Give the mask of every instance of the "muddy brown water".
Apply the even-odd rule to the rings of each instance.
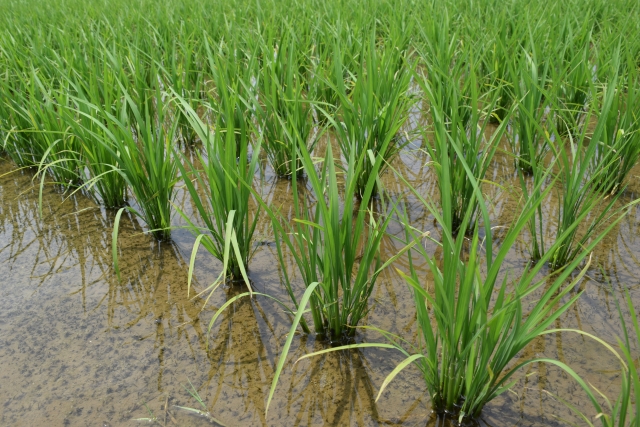
[[[155,243],[135,218],[123,216],[119,240],[122,280],[115,278],[110,249],[114,214],[83,195],[69,197],[50,185],[44,187],[41,218],[38,213],[38,189],[30,170],[6,174],[16,167],[7,159],[0,160],[0,426],[111,426],[149,424],[135,419],[157,417],[157,425],[204,426],[216,423],[176,407],[181,406],[202,409],[187,390],[191,383],[212,415],[227,426],[386,425],[419,426],[444,424],[432,417],[424,383],[416,367],[409,367],[394,380],[376,403],[375,398],[384,378],[402,358],[399,352],[380,348],[336,353],[292,363],[300,356],[325,347],[312,336],[297,335],[268,414],[264,412],[271,379],[290,324],[290,318],[272,301],[260,298],[237,300],[208,333],[209,322],[218,308],[239,291],[232,287],[219,290],[209,298],[195,295],[218,276],[221,265],[201,249],[197,258],[193,288],[187,294],[187,271],[194,238],[185,230],[175,229],[172,243]],[[595,251],[591,268],[572,292],[584,291],[579,301],[556,322],[555,328],[579,328],[614,344],[622,331],[614,303],[627,286],[635,303],[640,305],[640,212],[635,207]],[[514,387],[484,408],[480,424],[488,427],[582,425],[556,396],[595,416],[582,390],[560,370],[540,363],[523,368]],[[595,342],[566,331],[537,339],[515,360],[542,356],[561,359],[612,399],[617,395],[620,369],[612,356]],[[380,277],[366,322],[413,340],[417,338],[413,302],[408,287],[391,268]],[[256,250],[249,269],[256,289],[286,300],[269,220],[262,218],[258,226]],[[503,185],[486,187],[496,239],[517,210],[517,185],[510,159],[498,156],[488,178]],[[427,164],[428,160],[415,143],[405,148],[394,164],[423,194],[437,195],[436,181]],[[389,172],[384,181],[391,197],[405,199],[412,225],[439,235],[430,215]],[[275,178],[267,166],[255,182],[268,202],[285,208],[291,204],[290,181]],[[525,232],[505,263],[511,277],[518,277],[528,258]],[[639,169],[635,169],[620,204],[640,196]],[[550,232],[559,206],[554,198],[545,207]],[[391,256],[401,246],[389,237],[383,244],[383,256]],[[179,189],[176,201],[187,213],[192,212],[187,193]],[[368,342],[382,341],[381,336],[362,330],[356,339]],[[393,225],[391,231],[400,235],[400,226]],[[423,264],[423,276],[428,283],[429,274]],[[179,227],[183,222],[176,214],[174,224]],[[288,269],[296,277],[293,264]]]

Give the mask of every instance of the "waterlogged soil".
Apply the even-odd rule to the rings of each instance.
[[[210,326],[213,315],[227,301],[245,289],[232,285],[199,295],[218,275],[222,266],[201,248],[195,262],[195,278],[189,289],[187,279],[194,236],[176,227],[171,243],[154,242],[137,219],[123,214],[119,239],[120,281],[114,274],[111,251],[111,234],[115,214],[82,194],[67,195],[51,184],[44,186],[39,210],[39,189],[32,170],[16,171],[9,159],[0,159],[0,426],[113,426],[143,424],[194,426],[216,425],[216,421],[179,406],[206,411],[223,426],[358,425],[444,426],[448,423],[433,416],[423,380],[415,367],[409,367],[391,383],[376,402],[377,392],[387,374],[403,359],[398,351],[374,348],[323,355],[293,363],[298,357],[327,347],[315,337],[297,334],[268,413],[265,409],[270,385],[292,319],[274,301],[260,297],[238,299]],[[586,275],[570,293],[583,292],[578,302],[555,323],[556,328],[578,329],[596,335],[614,346],[622,331],[615,302],[627,287],[635,304],[640,304],[640,212],[634,207],[596,250]],[[591,417],[596,416],[582,390],[566,374],[554,367],[538,363],[523,368],[514,387],[484,408],[480,426],[556,426],[585,423],[569,411],[566,401]],[[616,397],[620,373],[615,358],[596,342],[572,332],[557,332],[535,340],[513,363],[536,356],[560,359],[611,399]],[[372,309],[365,322],[417,342],[416,321],[411,292],[393,268],[383,273],[371,298]],[[499,154],[487,178],[501,185],[485,185],[495,239],[499,241],[518,209],[519,185],[510,159]],[[281,284],[282,277],[269,221],[261,215],[250,272],[254,289],[289,302]],[[428,165],[429,160],[417,143],[407,146],[393,164],[424,196],[437,197],[436,181]],[[391,199],[405,199],[411,224],[439,238],[433,218],[389,171],[383,178]],[[272,206],[280,206],[283,213],[291,212],[291,182],[274,177],[268,165],[256,176],[255,185]],[[510,278],[518,278],[529,260],[525,233],[505,263]],[[635,170],[618,206],[640,197],[639,169]],[[559,205],[555,198],[544,206],[549,234],[553,233]],[[192,216],[190,197],[179,188],[175,204]],[[383,243],[383,258],[397,253],[401,244],[389,237]],[[357,342],[385,342],[375,331],[359,331]],[[419,265],[426,285],[431,280],[426,265]],[[295,283],[300,284],[293,265],[287,268]],[[390,231],[402,237],[401,227],[393,223]],[[176,214],[173,225],[180,227],[185,222]],[[395,264],[401,270],[408,266],[405,258]],[[427,248],[438,257],[434,244]]]

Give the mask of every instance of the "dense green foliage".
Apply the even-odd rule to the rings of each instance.
[[[194,218],[178,209],[196,238],[190,273],[199,244],[225,265],[219,280],[243,278],[252,294],[247,272],[255,245],[253,238],[259,214],[266,211],[272,223],[288,301],[279,301],[295,318],[269,394],[270,402],[296,328],[316,333],[331,341],[352,340],[365,320],[379,273],[401,256],[409,259],[404,274],[415,296],[420,341],[409,352],[399,338],[387,335],[408,357],[387,379],[412,363],[421,370],[436,412],[457,411],[459,419],[478,416],[485,404],[508,388],[513,359],[580,296],[568,296],[567,278],[626,210],[613,208],[640,156],[639,94],[640,22],[636,0],[509,1],[319,0],[247,1],[52,0],[48,2],[0,0],[0,148],[18,167],[33,168],[44,186],[46,174],[63,191],[81,191],[110,208],[119,208],[112,250],[117,255],[117,225],[125,208],[139,217],[158,240],[170,240],[176,187],[181,180],[194,205]],[[411,142],[419,142],[438,181],[439,198],[418,193],[400,176],[392,176],[421,200],[442,231],[443,265],[417,244],[424,232],[414,229],[382,185],[383,174],[392,175],[394,159]],[[522,206],[499,245],[492,240],[493,228],[482,186],[504,184],[490,181],[495,155],[505,152],[514,159],[514,172],[519,177]],[[285,217],[252,187],[264,154],[277,179],[292,179],[293,218]],[[519,237],[527,232],[532,266],[513,284],[507,283],[501,262]],[[381,259],[380,246],[389,225],[396,222],[406,231],[407,243],[392,259]],[[541,208],[556,192],[562,208],[550,234]],[[430,268],[436,288],[433,296],[411,263],[420,255]],[[557,274],[546,288],[534,275],[548,264]],[[637,370],[627,368],[625,390],[638,389]],[[302,284],[286,271],[288,254],[294,258]],[[538,300],[527,314],[525,298],[536,293]],[[626,366],[634,366],[627,339]],[[472,233],[470,250],[463,245]]]

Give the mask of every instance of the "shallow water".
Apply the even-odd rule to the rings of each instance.
[[[0,425],[64,425],[77,426],[149,424],[131,419],[156,417],[160,425],[213,425],[209,420],[180,409],[175,405],[203,409],[187,390],[192,383],[210,413],[224,425],[399,425],[408,426],[443,425],[431,417],[429,400],[417,368],[408,368],[394,380],[376,403],[375,398],[384,378],[402,358],[400,353],[382,349],[337,353],[293,363],[300,356],[325,347],[311,336],[297,335],[268,414],[264,411],[275,364],[290,325],[290,318],[272,301],[258,298],[237,300],[208,333],[209,321],[220,305],[243,289],[230,287],[218,291],[206,301],[207,295],[195,296],[219,274],[220,265],[201,249],[197,259],[195,284],[187,295],[187,272],[193,237],[185,230],[175,230],[172,243],[159,244],[148,236],[135,218],[123,216],[119,239],[122,280],[116,279],[111,262],[111,236],[114,214],[83,195],[66,196],[52,186],[44,186],[41,218],[38,212],[38,189],[30,170],[8,174],[15,166],[3,158],[0,162],[0,358]],[[629,288],[634,302],[640,302],[640,212],[635,207],[596,250],[590,270],[574,291],[585,291],[575,306],[562,316],[555,327],[583,329],[614,344],[621,331],[614,300],[602,271],[607,276],[617,297],[624,285]],[[481,426],[549,426],[580,422],[555,395],[594,415],[581,389],[557,369],[537,363],[523,370],[515,387],[484,408]],[[536,356],[559,358],[610,397],[615,398],[619,372],[616,360],[596,343],[566,331],[538,339],[523,352],[521,359]],[[373,309],[365,322],[416,339],[415,313],[409,288],[392,269],[381,275],[372,299]],[[286,300],[269,222],[261,217],[250,274],[256,289]],[[496,238],[511,220],[517,201],[517,183],[509,159],[498,156],[489,178],[504,187],[486,186]],[[408,146],[393,164],[424,194],[437,194],[436,181],[426,165],[427,159],[416,144]],[[393,198],[405,197],[413,226],[439,234],[430,216],[389,172],[384,181]],[[267,166],[255,183],[270,204],[291,205],[290,181],[276,179]],[[528,257],[524,241],[515,246],[506,263],[513,278],[525,267]],[[639,196],[640,188],[637,168],[620,204]],[[392,256],[400,246],[390,238],[383,244],[383,256]],[[192,212],[186,192],[179,191],[176,203],[187,212]],[[558,206],[553,200],[545,208],[552,228]],[[361,331],[358,341],[380,341],[378,334]],[[176,214],[175,226],[183,224]],[[391,232],[402,232],[396,224]]]

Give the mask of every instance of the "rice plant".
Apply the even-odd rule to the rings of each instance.
[[[304,93],[306,82],[304,76],[300,70],[302,66],[301,61],[303,55],[294,34],[286,28],[278,40],[262,40],[261,47],[263,64],[258,76],[259,95],[256,101],[256,109],[264,135],[263,147],[270,163],[278,176],[287,177],[293,174],[302,174],[303,170],[299,161],[293,162],[299,141],[308,145],[308,150],[313,151],[314,141],[309,141],[311,130],[311,105],[305,98]]]
[[[310,79],[310,98],[322,106],[325,112],[324,114],[318,110],[315,111],[315,119],[319,125],[325,125],[328,119],[326,115],[334,116],[338,106],[338,98],[334,88],[336,86],[329,83],[334,76],[332,60],[333,54],[330,49],[326,48],[327,41],[323,38],[327,36],[321,35],[314,47],[312,66],[312,73]]]
[[[164,72],[168,85],[174,92],[179,94],[184,100],[188,101],[191,109],[197,111],[200,100],[204,92],[204,76],[197,63],[200,52],[194,51],[194,47],[189,36],[185,36],[185,39],[174,41],[171,45],[171,50],[169,56],[169,63]],[[179,107],[175,113],[177,117],[179,131],[184,142],[188,144],[193,144],[197,136],[187,117]]]
[[[150,43],[150,38],[142,36],[136,33],[133,40],[127,43],[126,51],[126,55],[122,61],[122,71],[120,82],[125,88],[130,99],[129,113],[129,117],[132,123],[136,122],[139,114],[148,114],[149,117],[154,117],[155,113],[156,88],[158,84],[158,68],[146,49],[145,44]],[[117,61],[113,65],[114,69],[121,69],[116,67]],[[165,112],[157,112],[164,116]]]
[[[204,418],[211,422],[221,426],[225,427],[225,424],[220,421],[213,416],[199,394],[197,390],[189,380],[189,387],[183,385],[184,389],[189,393],[194,400],[196,400],[202,409],[176,405],[175,407],[182,410],[199,416]]]
[[[558,212],[556,241],[560,240],[560,236],[568,234],[562,245],[554,245],[550,259],[551,268],[557,269],[571,263],[581,252],[596,231],[611,221],[621,212],[617,209],[613,210],[614,205],[620,193],[604,197],[599,190],[599,184],[611,165],[602,163],[596,164],[595,161],[599,145],[605,131],[609,113],[614,104],[615,84],[604,96],[601,109],[592,106],[584,117],[588,124],[594,115],[597,115],[595,129],[590,133],[585,125],[575,139],[571,137],[565,142],[558,137],[553,147],[554,153],[558,159],[559,171],[561,207]],[[587,228],[581,231],[577,225],[583,221]]]
[[[550,165],[545,165],[545,159],[550,150],[551,138],[545,124],[546,117],[543,102],[545,95],[544,89],[548,72],[548,65],[540,65],[535,56],[525,53],[511,71],[514,91],[516,98],[514,112],[511,120],[512,126],[512,133],[507,135],[514,155],[521,190],[525,200],[536,199],[540,198],[542,189],[545,184],[550,185],[550,173],[555,163],[552,161]],[[530,237],[530,253],[532,260],[539,261],[545,251],[545,241],[543,204],[539,203],[535,208],[533,214],[528,221],[528,229]]]
[[[357,32],[352,23],[338,19],[334,26],[322,21],[317,23],[314,29],[314,47],[312,53],[309,95],[323,110],[316,110],[318,124],[325,125],[328,121],[328,117],[333,117],[339,107],[340,101],[336,89],[342,84],[339,82],[345,82],[345,91],[349,94],[353,86],[354,73],[362,61],[362,47],[364,38]],[[335,67],[334,59],[336,55],[335,48],[335,40],[340,40],[340,64],[343,73],[338,73]]]
[[[293,179],[295,218],[292,225],[286,228],[280,225],[278,216],[271,212],[277,239],[278,252],[281,257],[285,246],[294,257],[298,270],[306,287],[317,282],[320,289],[311,296],[310,304],[315,332],[329,340],[338,342],[353,337],[355,328],[368,311],[368,300],[383,265],[378,252],[379,246],[391,218],[376,219],[368,207],[377,175],[372,175],[360,200],[356,198],[361,165],[357,164],[356,155],[351,155],[343,172],[345,191],[342,200],[339,194],[338,170],[335,165],[331,147],[327,145],[327,151],[319,172],[314,169],[314,161],[304,146],[298,151],[308,176],[308,180],[318,201],[312,207],[306,198],[298,194],[298,181]],[[285,272],[285,286],[295,305],[299,308],[292,283]],[[382,159],[379,155],[374,161],[374,173],[381,167]],[[285,260],[280,259],[284,267]]]
[[[453,120],[460,121],[463,127],[467,126],[472,114],[472,110],[478,107],[474,102],[478,102],[479,98],[475,81],[469,75],[475,71],[471,68],[475,65],[472,59],[463,57],[468,51],[460,52],[459,37],[457,33],[450,28],[448,17],[444,17],[442,23],[434,20],[428,20],[429,24],[419,30],[424,41],[424,47],[417,50],[422,62],[427,70],[417,77],[417,82],[422,88],[427,102],[431,103],[430,93],[436,96],[441,113],[447,127],[453,126]],[[425,85],[429,85],[430,91],[424,91]]]
[[[552,70],[552,88],[558,101],[555,105],[556,127],[562,137],[570,134],[575,135],[580,132],[579,128],[582,124],[587,106],[590,85],[593,78],[593,71],[589,59],[590,55],[589,44],[591,37],[591,31],[588,26],[590,21],[586,20],[584,25],[575,35],[573,27],[569,23],[565,22],[562,36],[568,40],[557,54],[566,59]]]
[[[113,113],[124,107],[125,99],[121,97],[116,75],[110,68],[109,64],[104,62],[101,69],[97,64],[86,80],[78,76],[72,79],[70,83],[76,95],[69,107],[76,113],[77,117],[67,114],[68,124],[70,130],[79,140],[81,155],[88,173],[84,178],[86,191],[97,195],[104,206],[108,208],[120,208],[125,205],[127,198],[127,182],[120,172],[120,165],[117,146],[109,135],[109,129],[103,125],[108,119],[100,112],[105,111]]]
[[[464,95],[458,90],[457,76],[443,73],[439,75],[437,84],[433,84],[427,79],[418,80],[431,104],[430,108],[433,124],[433,134],[431,142],[426,135],[426,149],[434,165],[441,197],[448,191],[452,191],[453,203],[442,209],[450,209],[454,233],[460,232],[465,233],[472,229],[477,217],[478,207],[478,199],[474,197],[474,181],[482,182],[498,147],[499,142],[507,128],[508,120],[503,122],[487,136],[489,123],[482,119],[482,112],[476,107],[479,103],[479,91],[474,69],[470,67],[466,70],[469,89],[469,100],[465,99]],[[462,227],[464,217],[469,211],[471,216],[466,228]],[[445,166],[441,162],[446,162],[449,174],[446,178],[443,174]],[[488,107],[488,111],[495,109],[496,97]],[[460,150],[454,150],[455,143],[461,146]]]
[[[250,133],[246,127],[234,128],[234,121],[225,122],[223,117],[219,116],[216,129],[212,131],[200,118],[187,101],[178,96],[179,106],[203,144],[205,153],[197,153],[202,170],[188,158],[181,156],[185,164],[177,164],[204,228],[200,226],[180,209],[178,211],[188,224],[188,228],[197,238],[193,251],[189,276],[190,284],[195,254],[200,244],[213,256],[224,263],[222,275],[215,285],[222,283],[224,278],[238,280],[242,278],[250,286],[245,269],[255,249],[253,237],[259,214],[251,205],[252,193],[250,186],[259,160],[260,140],[255,145],[253,155],[250,151]],[[238,91],[239,82],[232,83],[219,86],[219,90],[224,90],[225,104],[224,117],[233,117],[237,111],[241,111],[241,102]],[[244,118],[238,122],[244,124]]]
[[[337,40],[334,46],[334,78],[331,83],[338,96],[340,105],[337,120],[327,112],[318,107],[328,119],[334,130],[343,155],[347,159],[354,157],[359,171],[357,178],[356,190],[357,194],[364,194],[368,181],[372,183],[373,163],[368,154],[370,149],[374,157],[381,157],[384,161],[376,173],[382,173],[388,164],[404,145],[395,138],[408,117],[408,112],[415,99],[407,93],[411,76],[407,65],[400,70],[396,69],[398,62],[405,60],[401,42],[392,40],[390,44],[377,48],[374,35],[369,35],[361,56],[365,58],[361,63],[354,77],[353,87],[349,91],[342,77],[344,70],[342,65],[341,46]],[[379,192],[377,186],[374,191]]]
[[[236,151],[239,153],[247,132],[252,128],[253,110],[248,108],[255,96],[255,88],[251,81],[255,78],[256,61],[258,46],[242,46],[241,41],[233,39],[227,43],[220,43],[216,52],[207,39],[205,42],[205,48],[209,69],[212,75],[215,86],[215,94],[208,97],[213,101],[214,111],[217,116],[216,120],[218,129],[231,129],[230,133],[236,135],[237,144]],[[238,103],[238,99],[245,101]]]
[[[519,61],[522,34],[525,24],[519,21],[519,16],[515,10],[518,6],[513,3],[503,8],[498,16],[491,17],[493,32],[486,37],[480,50],[482,54],[482,60],[481,65],[485,79],[484,83],[496,101],[493,109],[489,113],[489,120],[496,124],[505,120],[511,109],[514,102],[514,93],[510,83],[509,75],[511,63]]]
[[[320,170],[316,171],[313,160],[302,144],[299,153],[308,176],[309,183],[317,199],[313,207],[303,196],[298,195],[297,178],[293,178],[293,187],[295,216],[291,224],[283,226],[277,213],[267,208],[274,227],[278,253],[284,274],[285,287],[294,305],[294,319],[286,342],[279,359],[269,395],[267,409],[272,398],[296,330],[300,325],[307,334],[310,330],[303,315],[308,303],[315,333],[333,343],[347,342],[353,340],[356,330],[370,309],[369,300],[381,271],[403,253],[401,252],[384,263],[380,256],[379,247],[392,218],[391,211],[384,218],[376,218],[369,207],[378,171],[383,161],[381,156],[374,157],[371,150],[369,155],[374,159],[372,173],[360,200],[356,202],[359,176],[362,164],[358,164],[353,152],[348,160],[348,165],[343,172],[345,190],[343,201],[339,195],[338,171],[335,166],[332,150],[329,144]],[[302,297],[298,297],[288,274],[285,269],[284,248],[292,255],[305,288]]]
[[[173,155],[173,143],[176,132],[176,122],[166,123],[168,108],[158,87],[156,86],[154,101],[155,116],[147,109],[140,111],[136,103],[123,86],[122,98],[117,115],[107,112],[103,107],[84,102],[87,108],[98,111],[96,116],[88,114],[84,116],[101,129],[101,133],[94,133],[95,136],[103,135],[106,139],[98,139],[94,142],[103,145],[104,150],[117,159],[118,172],[127,184],[130,191],[135,196],[138,208],[130,206],[120,209],[116,215],[113,244],[114,258],[117,270],[116,254],[118,229],[120,217],[125,209],[142,219],[148,226],[153,236],[159,240],[169,240],[171,233],[171,203],[175,194],[174,189],[178,179],[178,162]],[[134,114],[135,122],[129,122],[130,114]]]
[[[547,142],[546,131],[544,127],[545,111],[543,104],[545,87],[548,73],[548,62],[541,66],[535,55],[530,55],[525,52],[519,62],[515,62],[511,71],[512,87],[516,98],[514,113],[511,118],[513,131],[509,139],[516,158],[517,167],[528,174],[534,174],[534,170],[540,167],[549,149]]]
[[[614,54],[611,76],[604,90],[604,99],[608,98],[610,92],[615,92],[612,96],[613,100],[608,110],[599,113],[606,114],[606,118],[599,142],[595,151],[592,168],[597,174],[595,186],[604,194],[615,194],[623,189],[625,180],[631,170],[637,163],[640,156],[640,99],[638,92],[638,83],[637,70],[630,57],[627,63],[625,78],[619,79],[618,49]]]
[[[127,183],[139,206],[140,210],[126,208],[142,219],[148,226],[154,237],[160,240],[169,240],[171,232],[171,203],[175,194],[174,188],[178,178],[178,161],[172,154],[177,122],[165,123],[169,107],[163,100],[159,88],[156,87],[154,102],[155,117],[147,108],[144,112],[139,111],[132,98],[125,91],[124,96],[136,120],[132,125],[135,130],[136,138],[122,115],[112,128],[110,136],[122,139],[109,141],[117,147],[118,161],[121,166],[120,172]],[[109,121],[116,118],[110,116]]]
[[[65,115],[69,113],[68,107],[69,101],[69,86],[61,85],[57,89],[53,83],[46,80],[33,68],[24,82],[26,91],[12,100],[13,118],[20,129],[20,133],[14,135],[15,149],[20,152],[13,154],[19,165],[32,166],[37,166],[39,175],[47,172],[52,176],[56,184],[66,187],[79,185],[81,178],[81,168],[82,162],[78,142],[73,134],[69,132]]]
[[[47,91],[41,81],[34,75],[33,77],[40,86],[43,94],[45,94],[44,103],[29,103],[29,110],[28,114],[32,121],[34,131],[33,136],[39,140],[38,144],[44,151],[38,165],[38,173],[42,174],[46,171],[53,177],[55,183],[64,187],[75,187],[79,185],[82,179],[81,174],[83,163],[78,141],[74,134],[70,132],[67,124],[68,120],[65,116],[70,113],[67,107],[69,103],[69,86],[64,86],[55,92]]]

